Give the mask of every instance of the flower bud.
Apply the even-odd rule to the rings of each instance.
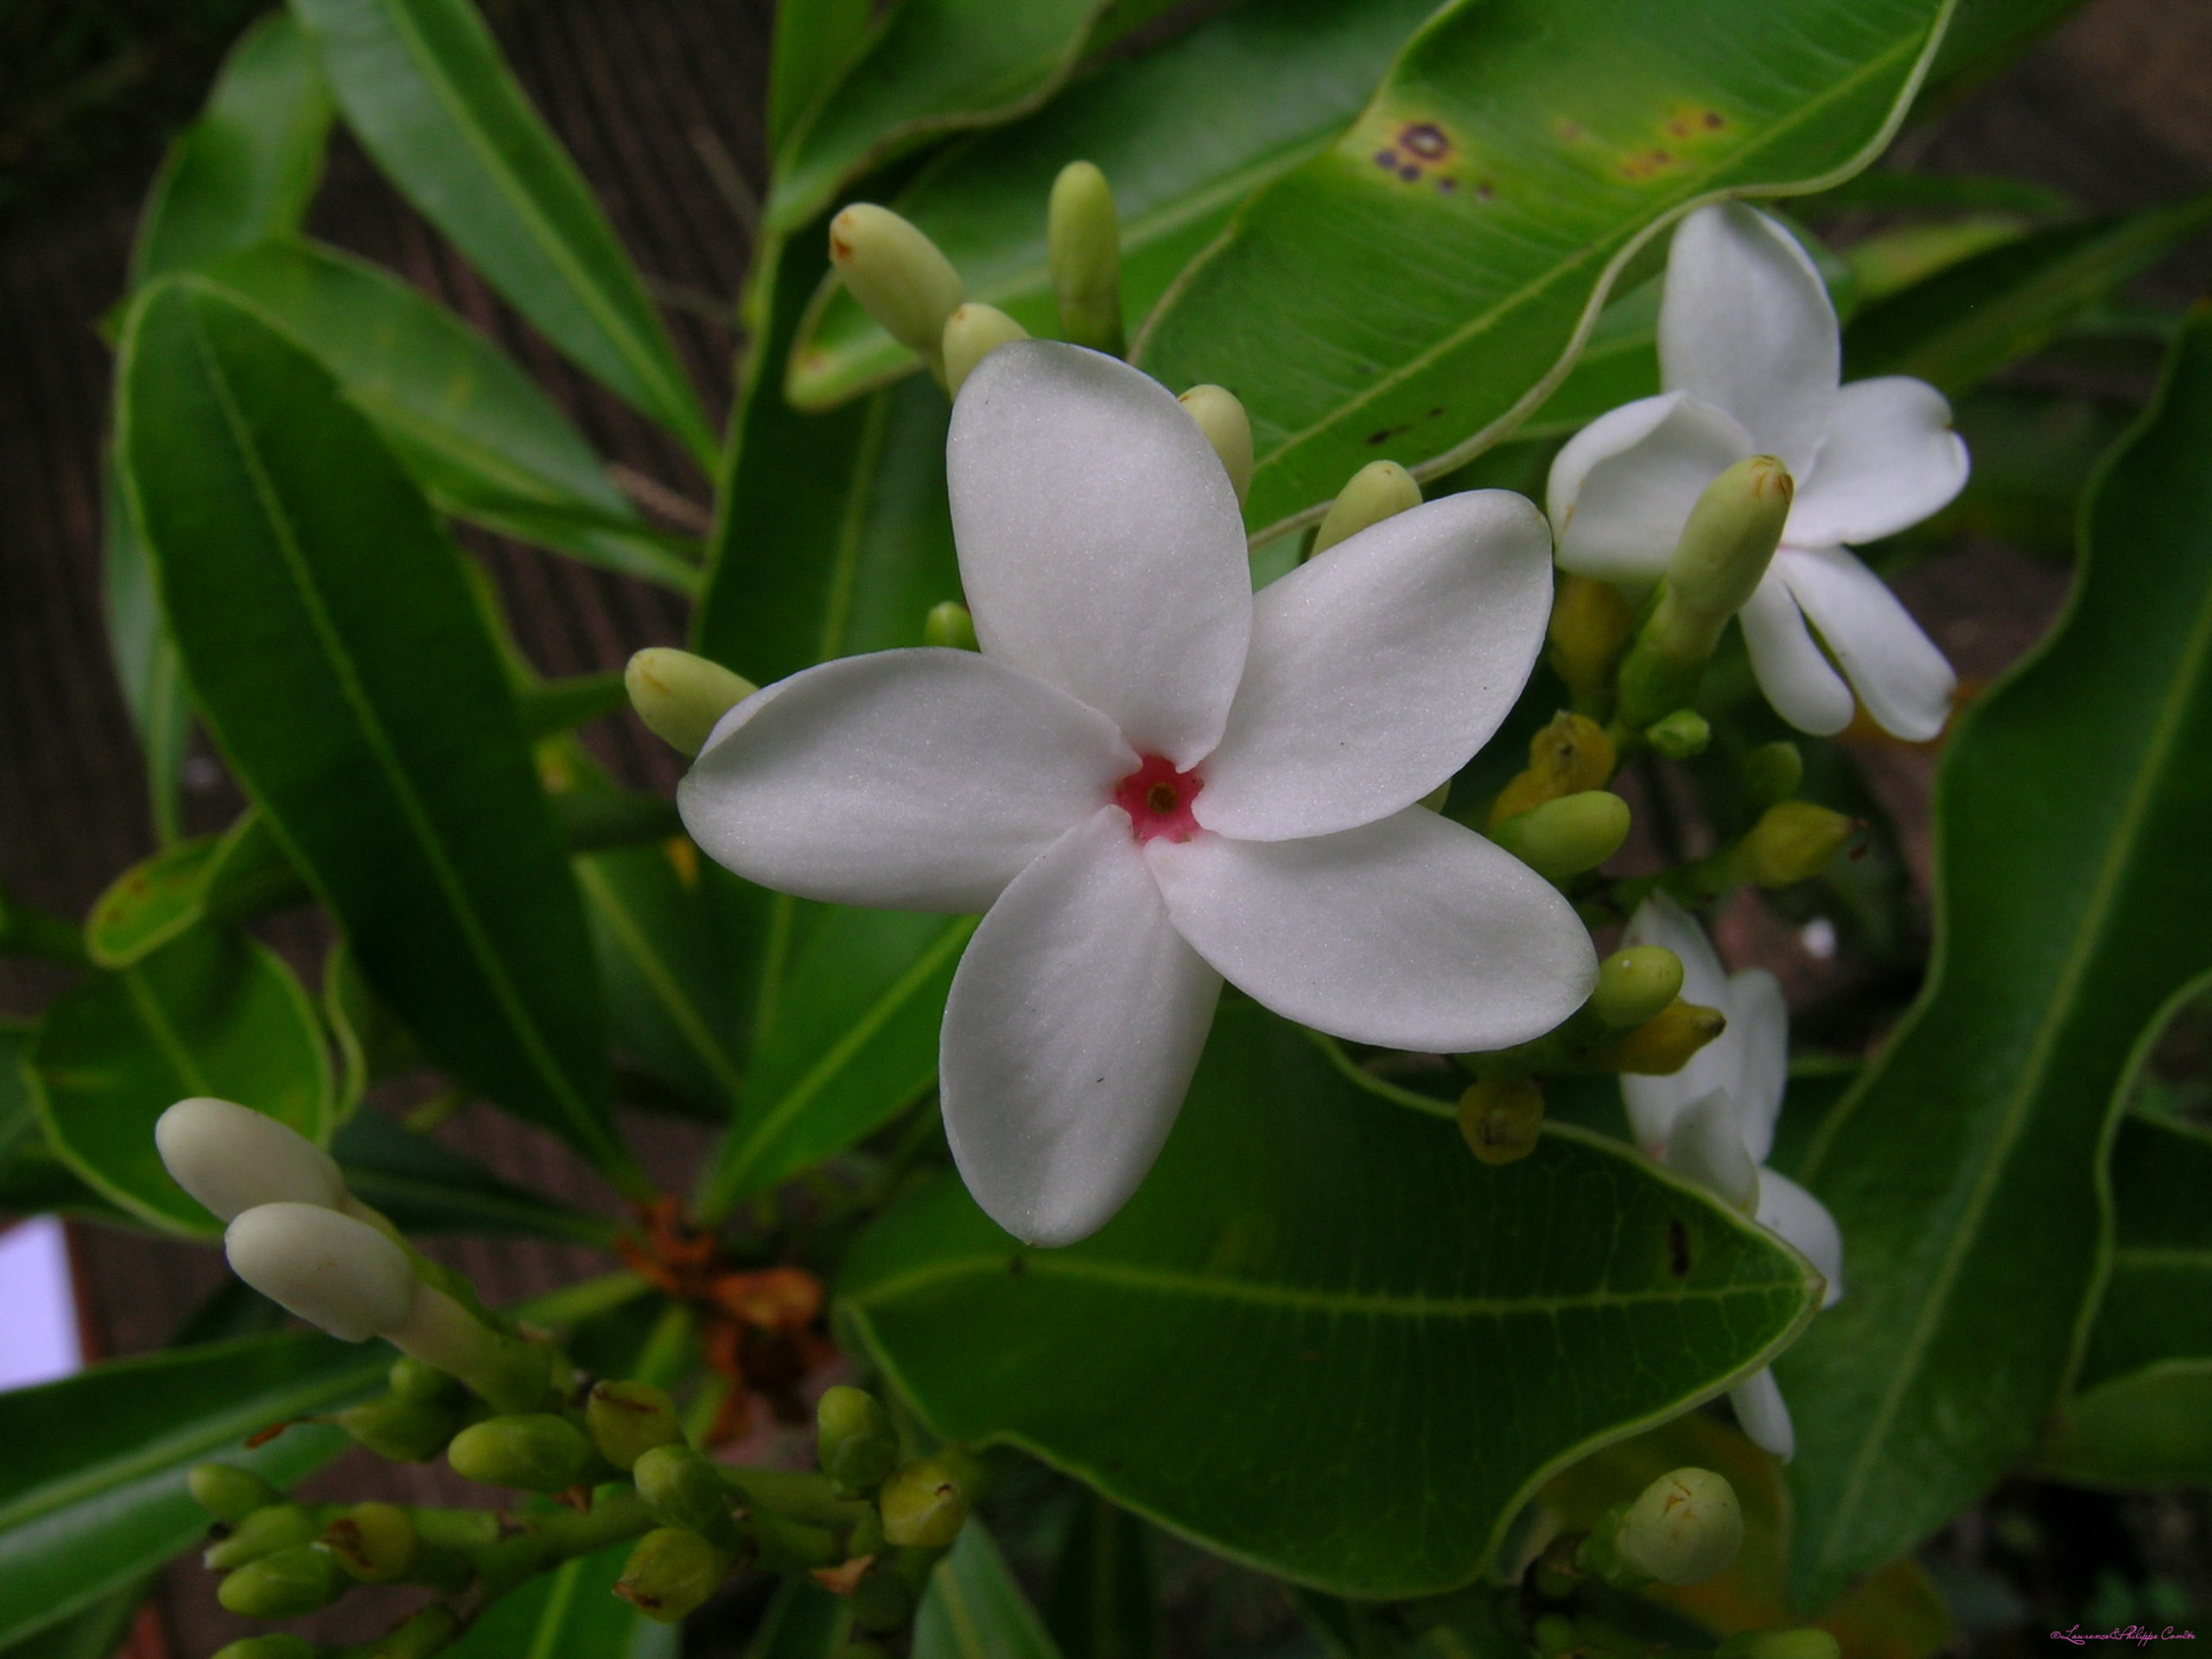
[[[1491,1078],[1479,1079],[1464,1092],[1458,1105],[1458,1121],[1464,1139],[1477,1158],[1485,1165],[1502,1166],[1528,1156],[1536,1147],[1543,1118],[1542,1092],[1532,1078]]]
[[[1178,400],[1197,424],[1224,467],[1240,506],[1248,496],[1255,466],[1254,444],[1249,416],[1241,401],[1223,387],[1204,383],[1184,392]]]
[[[1698,1050],[1720,1035],[1726,1027],[1726,1016],[1719,1010],[1676,1000],[1651,1020],[1607,1044],[1587,1052],[1586,1061],[1598,1069],[1644,1075],[1671,1075],[1678,1071]]]
[[[705,1602],[719,1586],[729,1568],[731,1556],[695,1530],[664,1527],[646,1533],[634,1547],[613,1592],[650,1618],[663,1624],[677,1624]]]
[[[1806,801],[1787,800],[1769,807],[1726,860],[1727,874],[1735,880],[1769,888],[1789,885],[1817,875],[1853,837],[1857,825],[1843,815]]]
[[[228,1465],[211,1462],[194,1466],[188,1474],[188,1488],[194,1502],[216,1521],[236,1524],[261,1509],[284,1503],[283,1494],[258,1476]]]
[[[1782,740],[1753,748],[1744,759],[1743,782],[1745,792],[1754,805],[1763,807],[1783,801],[1795,796],[1802,781],[1803,764],[1802,754],[1796,743]]]
[[[652,647],[633,653],[625,671],[625,684],[633,709],[648,729],[682,753],[696,755],[723,715],[757,690],[750,682],[710,660],[671,647]]]
[[[227,1644],[215,1652],[213,1659],[316,1659],[318,1649],[306,1639],[287,1633],[269,1633],[248,1637]]]
[[[451,1509],[421,1509],[410,1513],[423,1547],[433,1549],[467,1552],[484,1549],[499,1541],[504,1532],[500,1517],[489,1510]]]
[[[1118,356],[1124,349],[1121,302],[1121,251],[1118,218],[1111,189],[1103,173],[1091,162],[1078,161],[1067,164],[1057,176],[1048,200],[1048,262],[1058,301],[1061,335],[1070,342]]]
[[[393,1397],[413,1403],[463,1403],[465,1395],[459,1379],[412,1356],[402,1355],[395,1359],[387,1374],[387,1386]]]
[[[654,1518],[664,1526],[705,1533],[727,1526],[731,1512],[731,1491],[709,1458],[686,1444],[672,1443],[651,1449],[638,1456],[632,1471],[638,1492]]]
[[[590,1462],[592,1446],[582,1431],[563,1418],[546,1413],[490,1417],[454,1434],[448,1451],[448,1462],[458,1474],[480,1484],[548,1493],[563,1491],[575,1484]]]
[[[1563,572],[1548,628],[1548,659],[1578,706],[1597,705],[1607,689],[1611,671],[1635,632],[1635,614],[1619,589],[1611,584],[1590,577]]]
[[[892,1472],[898,1458],[898,1440],[886,1409],[873,1395],[859,1389],[839,1384],[826,1390],[817,1406],[817,1455],[820,1466],[842,1492],[849,1494],[874,1491]]]
[[[1686,1466],[1651,1482],[1621,1516],[1612,1539],[1612,1550],[1622,1564],[1649,1580],[1675,1586],[1700,1584],[1724,1572],[1734,1562],[1744,1539],[1744,1523],[1737,1496],[1725,1478],[1707,1470]]]
[[[1344,487],[1320,522],[1307,556],[1314,557],[1363,531],[1422,503],[1420,487],[1405,468],[1395,461],[1379,461],[1364,466]]]
[[[942,373],[941,346],[945,323],[964,298],[964,286],[957,271],[927,235],[895,213],[874,204],[855,203],[839,212],[829,228],[831,262],[859,303],[894,339],[920,354],[934,371]]]
[[[276,1552],[313,1542],[320,1529],[309,1511],[299,1504],[285,1502],[257,1509],[238,1522],[226,1535],[212,1542],[202,1553],[203,1564],[212,1570],[223,1571],[237,1568]]]
[[[330,1553],[310,1545],[286,1548],[254,1560],[229,1573],[218,1586],[218,1600],[227,1611],[247,1617],[273,1620],[292,1618],[318,1611],[340,1598],[350,1583]]]
[[[1794,482],[1784,463],[1771,455],[1755,455],[1730,467],[1709,485],[1692,509],[1667,569],[1668,592],[1681,620],[1711,631],[1704,650],[1708,655],[1722,626],[1747,603],[1764,575],[1779,544],[1794,496]]]
[[[355,1505],[325,1528],[321,1541],[350,1577],[364,1582],[395,1582],[406,1576],[419,1551],[420,1538],[408,1510],[389,1503],[365,1502]]]
[[[393,1462],[423,1462],[439,1454],[462,1425],[465,1409],[458,1403],[408,1401],[389,1394],[338,1412],[335,1418],[338,1426],[375,1455]]]
[[[401,1325],[408,1314],[418,1285],[412,1266],[402,1248],[377,1229],[334,1210],[300,1202],[278,1202],[248,1209],[231,1223],[225,1239],[229,1263],[240,1278],[290,1312],[345,1341],[359,1342]]]
[[[1646,728],[1643,736],[1656,752],[1669,759],[1686,760],[1702,753],[1712,740],[1709,723],[1692,709],[1679,709]]]
[[[337,1210],[346,1196],[345,1179],[329,1154],[272,1116],[227,1101],[201,1096],[176,1102],[157,1119],[154,1135],[162,1160],[178,1185],[226,1224],[247,1210],[272,1203],[290,1202]]]
[[[975,1502],[977,1471],[969,1461],[955,1454],[943,1453],[917,1459],[898,1471],[885,1483],[879,1501],[887,1540],[893,1545],[947,1548],[956,1540]]]
[[[1548,802],[1572,794],[1601,789],[1612,777],[1618,760],[1615,747],[1602,727],[1583,715],[1561,712],[1529,740],[1529,765],[1510,782],[1492,806],[1487,821],[1492,828]]]
[[[1629,834],[1630,815],[1627,804],[1618,796],[1594,789],[1561,797],[1495,826],[1491,839],[1548,880],[1559,880],[1595,868],[1618,850]]]
[[[586,1423],[593,1443],[605,1461],[623,1471],[631,1471],[639,1456],[652,1448],[681,1441],[683,1436],[672,1397],[664,1389],[638,1382],[600,1382],[593,1387],[586,1405]]]
[[[942,334],[941,349],[947,392],[956,397],[969,374],[993,351],[1004,345],[1031,337],[1021,324],[1004,312],[988,305],[971,301],[957,306],[946,319]]]
[[[953,601],[944,601],[933,607],[927,614],[925,623],[925,644],[933,647],[976,651],[979,647],[972,615],[963,605]]]
[[[1618,950],[1600,963],[1598,983],[1590,998],[1591,1011],[1607,1027],[1621,1029],[1642,1026],[1665,1010],[1679,995],[1685,970],[1675,953],[1662,946],[1641,945]]]
[[[1746,1632],[1726,1639],[1715,1651],[1714,1659],[1840,1659],[1840,1643],[1836,1637],[1823,1628],[1802,1628],[1791,1630]]]

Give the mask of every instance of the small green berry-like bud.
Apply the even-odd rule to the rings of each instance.
[[[1403,467],[1394,461],[1380,461],[1365,465],[1344,486],[1328,510],[1318,528],[1308,557],[1316,556],[1366,529],[1421,504],[1421,488]]]
[[[480,1484],[543,1492],[558,1492],[575,1484],[590,1461],[592,1446],[584,1433],[566,1420],[548,1413],[493,1417],[463,1429],[452,1439],[447,1459],[456,1473]]]
[[[925,623],[925,644],[933,647],[975,651],[979,648],[972,615],[963,605],[953,601],[944,601],[933,607],[927,614]]]
[[[245,1637],[227,1644],[215,1653],[213,1659],[316,1659],[317,1650],[314,1645],[303,1638],[287,1633],[268,1633]]]
[[[1800,800],[1787,800],[1769,807],[1727,859],[1728,873],[1736,879],[1769,888],[1789,885],[1817,875],[1851,839],[1856,827],[1853,820],[1828,809]]]
[[[340,1598],[350,1582],[331,1554],[320,1548],[304,1545],[287,1548],[254,1560],[228,1574],[219,1586],[218,1599],[227,1611],[247,1617],[273,1620],[291,1618],[315,1611]]]
[[[636,1460],[632,1471],[638,1491],[654,1518],[664,1526],[707,1533],[726,1526],[731,1513],[731,1490],[709,1459],[688,1445],[675,1442],[644,1452]]]
[[[257,1510],[284,1502],[283,1494],[258,1476],[228,1465],[210,1462],[194,1466],[188,1475],[188,1487],[194,1502],[217,1521],[238,1523]]]
[[[465,1394],[457,1378],[412,1357],[403,1355],[395,1360],[387,1374],[387,1386],[393,1397],[412,1402],[462,1402]]]
[[[1801,752],[1794,742],[1784,741],[1764,744],[1751,751],[1744,759],[1743,779],[1745,791],[1754,804],[1762,807],[1789,799],[1796,794],[1802,781],[1803,764]]]
[[[1744,607],[1762,579],[1780,542],[1794,496],[1794,483],[1785,465],[1771,455],[1755,455],[1733,465],[1713,481],[1694,505],[1669,565],[1667,578],[1672,601],[1682,617],[1709,628],[1715,641],[1722,624]]]
[[[643,723],[671,747],[687,755],[697,755],[722,715],[757,690],[750,682],[707,658],[671,647],[652,647],[634,653],[625,670],[625,684],[633,709]]]
[[[1734,1562],[1744,1539],[1744,1523],[1737,1496],[1724,1477],[1707,1470],[1686,1466],[1650,1483],[1621,1516],[1612,1539],[1612,1550],[1622,1564],[1647,1578],[1672,1586],[1700,1584],[1726,1570]]]
[[[1562,712],[1529,740],[1529,765],[1511,780],[1492,804],[1487,821],[1492,828],[1547,803],[1574,793],[1600,789],[1611,779],[1618,761],[1616,747],[1602,727],[1584,715]]]
[[[831,262],[859,303],[894,339],[923,356],[934,372],[942,372],[941,346],[945,323],[964,298],[964,286],[957,271],[928,236],[897,213],[874,204],[857,203],[847,207],[830,222],[830,242]]]
[[[411,1400],[388,1394],[338,1412],[335,1421],[353,1439],[378,1456],[391,1461],[423,1462],[440,1454],[463,1422],[463,1407],[458,1402]]]
[[[1675,953],[1662,946],[1641,945],[1618,950],[1600,963],[1598,984],[1590,999],[1591,1010],[1605,1025],[1619,1030],[1637,1027],[1657,1016],[1678,998],[1683,978],[1683,964]]]
[[[226,1535],[212,1542],[202,1554],[203,1565],[213,1570],[231,1570],[282,1550],[309,1543],[317,1536],[318,1528],[308,1510],[296,1503],[281,1503],[253,1510],[237,1523]]]
[[[408,1510],[389,1503],[365,1502],[355,1505],[325,1529],[321,1541],[351,1577],[366,1582],[394,1582],[406,1576],[418,1553],[420,1539]]]
[[[886,1409],[873,1395],[859,1389],[841,1385],[827,1389],[817,1405],[817,1454],[820,1466],[845,1494],[872,1491],[892,1472],[898,1457],[898,1439]]]
[[[1644,734],[1653,749],[1665,758],[1685,760],[1702,753],[1709,744],[1712,734],[1708,722],[1693,709],[1679,709],[1648,727]]]
[[[1480,1078],[1463,1093],[1458,1107],[1458,1119],[1463,1137],[1478,1159],[1485,1164],[1497,1166],[1523,1159],[1536,1148],[1543,1117],[1543,1098],[1539,1086],[1530,1078]]]
[[[233,1271],[263,1294],[344,1341],[359,1342],[400,1325],[410,1310],[417,1284],[412,1265],[402,1248],[372,1226],[331,1209],[297,1202],[279,1202],[251,1208],[232,1222],[226,1234],[226,1251]]]
[[[705,1602],[719,1586],[728,1571],[732,1558],[696,1531],[663,1527],[645,1534],[634,1547],[613,1591],[648,1618],[663,1624],[677,1624]]]
[[[1678,998],[1651,1020],[1584,1055],[1586,1063],[1599,1069],[1643,1075],[1674,1075],[1698,1051],[1726,1031],[1726,1018],[1719,1010],[1683,1001]]]
[[[1491,838],[1547,880],[1559,880],[1597,868],[1620,849],[1629,834],[1630,816],[1626,801],[1605,791],[1591,790],[1561,797],[1495,826]]]
[[[1248,496],[1255,466],[1254,444],[1249,416],[1241,401],[1223,387],[1208,384],[1191,387],[1179,398],[1222,462],[1241,506]]]
[[[175,1103],[162,1115],[155,1128],[156,1147],[172,1179],[226,1224],[247,1210],[270,1203],[295,1202],[339,1209],[346,1193],[343,1176],[329,1154],[275,1118],[228,1101],[194,1096]]]
[[[683,1434],[673,1399],[665,1390],[637,1382],[601,1382],[594,1387],[587,1402],[586,1419],[590,1435],[601,1457],[619,1469],[629,1471],[644,1452],[682,1440]]]
[[[953,1454],[938,1454],[914,1460],[893,1474],[883,1487],[879,1502],[887,1540],[893,1545],[948,1548],[957,1538],[976,1500],[976,1471],[968,1460]]]
[[[1815,1627],[1791,1630],[1746,1632],[1726,1639],[1715,1651],[1714,1659],[1840,1659],[1840,1645],[1838,1638],[1827,1630]]]
[[[988,354],[999,346],[1031,337],[1020,323],[1002,311],[978,302],[968,302],[956,308],[944,322],[941,346],[947,393],[956,397],[969,375]]]
[[[1121,309],[1121,257],[1118,218],[1111,189],[1102,171],[1090,162],[1079,161],[1067,164],[1058,175],[1050,195],[1048,211],[1048,261],[1058,300],[1062,336],[1071,342],[1118,356],[1124,348]]]

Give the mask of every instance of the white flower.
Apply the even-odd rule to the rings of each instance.
[[[1969,461],[1942,395],[1919,379],[1889,376],[1840,385],[1840,340],[1834,311],[1811,260],[1777,221],[1737,203],[1700,208],[1678,227],[1670,249],[1657,337],[1663,393],[1619,407],[1592,423],[1560,450],[1549,476],[1548,501],[1563,569],[1636,588],[1657,581],[1699,495],[1726,467],[1754,454],[1774,454],[1790,469],[1796,490],[1780,549],[1741,618],[1757,679],[1774,708],[1799,729],[1825,735],[1841,730],[1853,718],[1853,692],[1885,731],[1916,741],[1941,731],[1956,680],[1947,662],[1880,580],[1843,547],[1891,535],[1936,512],[1964,486]],[[1808,618],[1850,683],[1839,676],[1806,628]]]
[[[811,899],[957,912],[987,910],[953,981],[941,1039],[942,1107],[955,1159],[981,1205],[1024,1240],[1065,1243],[1103,1225],[1140,1182],[1168,1132],[1198,1059],[1224,977],[1284,1016],[1351,1039],[1429,1052],[1490,1049],[1533,1039],[1573,1012],[1595,982],[1590,940],[1557,892],[1490,842],[1415,804],[1466,762],[1510,708],[1540,650],[1550,594],[1547,526],[1528,502],[1498,491],[1456,495],[1398,514],[1254,594],[1231,482],[1197,425],[1164,387],[1115,359],[1059,343],[1026,341],[997,349],[969,378],[955,406],[947,461],[961,571],[982,651],[899,650],[827,663],[760,691],[725,715],[678,795],[685,823],[703,849],[743,877]]]
[[[1770,974],[1754,968],[1727,976],[1701,928],[1676,902],[1661,893],[1640,906],[1623,938],[1624,945],[1662,945],[1683,963],[1682,1000],[1721,1010],[1728,1021],[1726,1031],[1670,1077],[1623,1076],[1623,1090],[1632,1135],[1648,1154],[1740,1208],[1807,1257],[1826,1280],[1825,1308],[1842,1295],[1842,1242],[1834,1219],[1817,1198],[1765,1166],[1787,1077],[1787,1014],[1779,985]],[[1770,1371],[1764,1369],[1730,1393],[1739,1422],[1754,1442],[1786,1460],[1795,1450],[1793,1425]]]

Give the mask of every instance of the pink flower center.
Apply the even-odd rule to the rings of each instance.
[[[1204,779],[1193,772],[1179,772],[1166,758],[1147,754],[1137,770],[1123,779],[1116,789],[1112,802],[1129,815],[1135,836],[1141,843],[1162,836],[1178,843],[1189,841],[1200,830],[1191,805],[1204,786]]]

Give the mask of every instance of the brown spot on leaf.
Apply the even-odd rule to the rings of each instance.
[[[1379,446],[1409,429],[1403,424],[1380,429],[1370,435],[1365,441],[1369,446]]]
[[[1451,139],[1442,128],[1431,123],[1408,124],[1402,130],[1398,141],[1401,146],[1425,162],[1440,160],[1450,154],[1452,149]]]
[[[1395,150],[1387,148],[1376,152],[1373,159],[1378,167],[1395,172],[1398,166],[1398,157]]]
[[[1022,1276],[1027,1271],[1026,1258],[1019,1254],[1007,1258],[1007,1269],[1010,1276],[1018,1277]]]

